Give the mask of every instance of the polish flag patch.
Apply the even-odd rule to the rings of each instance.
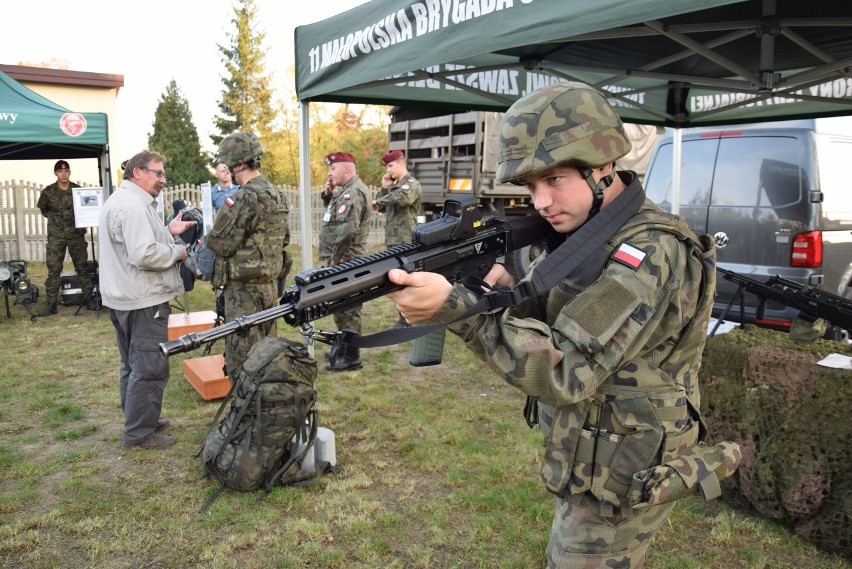
[[[234,203],[235,203],[230,197],[226,197],[223,203],[229,207],[233,207]]]
[[[624,265],[633,269],[638,269],[646,256],[646,253],[639,249],[627,243],[623,243],[619,247],[612,255],[612,258]]]

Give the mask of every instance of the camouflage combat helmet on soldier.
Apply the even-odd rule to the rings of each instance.
[[[497,177],[502,183],[508,182],[523,185],[522,177],[535,175],[555,166],[563,164],[576,166],[591,188],[595,199],[589,217],[598,212],[603,199],[603,190],[612,183],[612,174],[596,183],[592,175],[592,169],[605,166],[626,155],[632,148],[620,118],[600,92],[585,84],[576,81],[545,86],[518,100],[509,108],[500,123],[500,144]]]
[[[249,163],[257,159],[263,154],[264,150],[258,139],[254,134],[245,132],[238,132],[228,136],[221,141],[218,154],[217,163],[223,163],[230,168],[241,163]]]

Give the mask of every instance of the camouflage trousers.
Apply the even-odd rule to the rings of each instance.
[[[80,282],[83,296],[87,297],[93,290],[92,280],[86,270],[86,264],[88,260],[87,244],[83,235],[78,239],[57,238],[50,236],[46,248],[46,264],[48,275],[45,281],[45,298],[48,303],[57,303],[60,287],[60,276],[62,271],[67,249]]]
[[[225,285],[223,293],[226,321],[267,309],[277,305],[277,283],[272,281],[268,284],[246,283],[239,281],[230,281]],[[225,337],[225,363],[227,372],[233,382],[234,374],[247,355],[252,345],[265,337],[277,337],[277,329],[275,320],[252,327],[245,333],[239,332]]]
[[[638,569],[643,566],[646,553],[653,537],[665,521],[673,508],[675,502],[647,508],[628,517],[616,514],[611,517],[603,517],[597,514],[593,504],[588,503],[589,498],[584,496],[579,503],[555,497],[555,513],[547,549],[547,569]]]
[[[349,330],[355,332],[360,335],[362,330],[362,319],[361,312],[363,305],[360,304],[348,310],[334,313],[333,317],[338,330]]]

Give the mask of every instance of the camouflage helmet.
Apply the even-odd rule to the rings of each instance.
[[[580,164],[592,168],[598,168],[614,162],[628,153],[632,147],[620,118],[601,93],[584,83],[568,82],[545,86],[519,99],[508,109],[500,123],[500,143],[497,176],[500,182],[522,183],[521,178],[538,173],[562,163]]]
[[[218,154],[217,163],[223,163],[230,168],[241,163],[247,163],[258,158],[263,154],[264,150],[258,139],[254,134],[246,132],[237,132],[226,137],[220,142]]]

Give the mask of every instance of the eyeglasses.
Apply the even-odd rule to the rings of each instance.
[[[159,178],[164,180],[168,178],[165,172],[161,170],[157,170],[151,169],[147,167],[143,167],[143,170],[147,171],[154,174]]]

